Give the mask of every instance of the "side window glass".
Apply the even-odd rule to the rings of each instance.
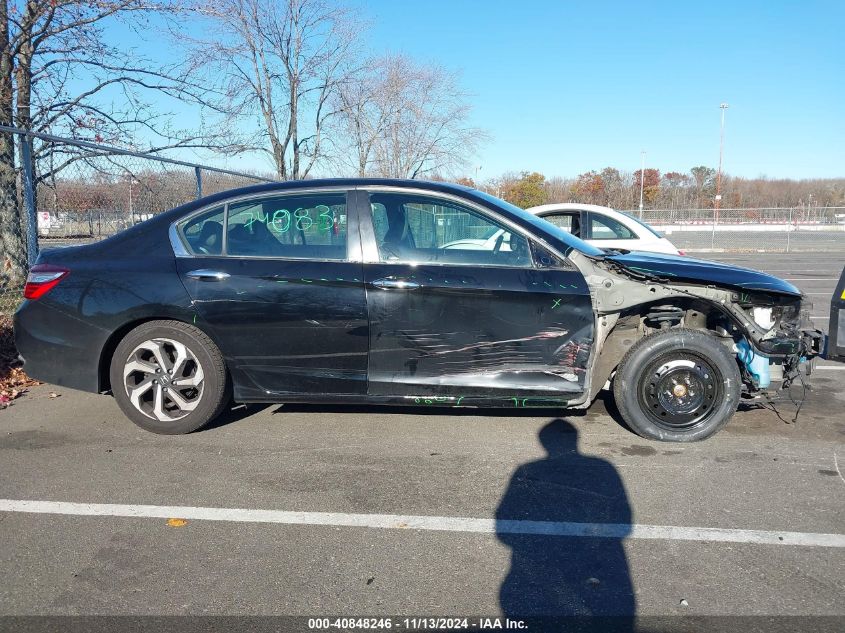
[[[495,265],[515,267],[533,267],[528,241],[523,236],[511,233],[506,227],[478,212],[448,201],[422,196],[372,193],[371,208],[380,261],[387,262],[445,263],[471,265]]]
[[[580,213],[554,213],[556,214],[542,216],[542,218],[567,232],[576,236],[580,236]]]
[[[345,193],[327,193],[263,198],[230,204],[228,208],[228,220],[226,254],[236,256],[275,257],[309,259],[342,260],[347,257],[347,215]]]
[[[635,239],[636,236],[625,226],[612,218],[591,213],[590,218],[591,239],[597,240],[608,239]]]
[[[222,255],[224,215],[222,206],[182,222],[179,226],[188,251],[195,255]]]
[[[388,231],[389,226],[386,208],[382,203],[371,203],[371,210],[372,214],[374,231],[378,245],[383,242]]]
[[[531,248],[534,262],[538,268],[551,268],[574,269],[574,266],[566,259],[562,260],[540,245],[532,241]]]
[[[551,215],[543,216],[543,219],[572,234],[572,216],[567,214],[555,214]]]

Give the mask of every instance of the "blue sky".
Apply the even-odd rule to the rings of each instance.
[[[476,160],[482,181],[508,171],[537,170],[549,176],[568,176],[609,166],[632,171],[639,168],[641,150],[647,151],[647,165],[666,171],[685,171],[699,163],[715,167],[718,161],[720,102],[728,102],[724,170],[737,176],[802,177],[845,177],[845,2],[567,2],[547,0],[425,1],[370,0],[357,2],[371,26],[368,39],[372,52],[402,52],[422,61],[433,61],[460,72],[464,88],[472,95],[472,123],[487,130],[492,138]]]

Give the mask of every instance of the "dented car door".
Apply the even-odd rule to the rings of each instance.
[[[431,192],[392,191],[388,188],[360,193],[359,209],[370,334],[367,393],[374,396],[397,396],[431,404],[471,404],[473,400],[507,399],[518,406],[563,403],[584,392],[587,368],[593,340],[594,317],[589,290],[581,273],[568,263],[550,255],[509,222],[488,210],[454,198],[434,196]],[[478,239],[497,232],[501,235],[494,250],[477,248]]]

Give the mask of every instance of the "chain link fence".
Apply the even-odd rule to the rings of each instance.
[[[677,247],[682,250],[701,253],[714,252],[845,252],[845,207],[804,207],[787,208],[699,209],[644,210],[641,217],[639,210],[629,210],[625,212],[644,221],[665,235]]]
[[[21,217],[23,237],[28,246],[30,265],[37,250],[83,243],[105,238],[159,213],[204,195],[272,180],[256,175],[221,169],[107,146],[48,135],[31,133],[0,126],[0,134],[11,134],[22,157],[16,171],[16,200]],[[0,272],[0,316],[12,313],[22,298],[21,283]],[[0,261],[7,259],[0,254]]]

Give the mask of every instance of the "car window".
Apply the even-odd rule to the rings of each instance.
[[[223,246],[224,210],[222,206],[194,217],[182,222],[179,227],[184,238],[188,251],[196,255],[221,255]]]
[[[606,253],[601,249],[584,241],[581,237],[577,237],[551,224],[544,219],[512,204],[481,191],[472,190],[471,194],[473,198],[479,199],[492,208],[497,209],[515,219],[523,226],[528,225],[557,242],[562,243],[559,247],[564,255],[568,255],[570,251],[574,249],[593,258],[606,258]]]
[[[250,200],[229,205],[228,212],[226,254],[237,256],[275,257],[336,260],[346,259],[347,253],[347,222],[345,193],[326,193],[318,194],[279,196]]]
[[[601,240],[636,239],[636,235],[628,228],[618,221],[607,216],[589,213],[590,231],[590,239]]]
[[[664,238],[664,235],[640,219],[630,213],[624,212],[622,213],[629,218],[658,238]]]
[[[375,194],[371,194],[371,211],[380,260],[384,262],[427,262],[472,265],[496,265],[516,267],[533,267],[527,239],[520,235],[512,234],[506,227],[482,214],[453,202],[431,197],[402,194]]]
[[[580,213],[576,212],[574,213],[556,213],[548,215],[542,215],[540,217],[567,232],[577,236],[580,232]]]

